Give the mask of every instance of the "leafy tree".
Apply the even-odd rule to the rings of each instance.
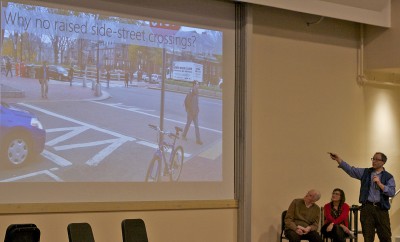
[[[2,55],[7,56],[12,56],[14,52],[13,43],[12,39],[8,38],[4,38],[2,44],[3,42]]]

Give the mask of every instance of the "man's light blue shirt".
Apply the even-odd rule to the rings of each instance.
[[[379,177],[380,180],[381,178],[382,172],[376,173],[374,170],[371,174],[371,181],[368,198],[368,201],[373,202],[379,202],[380,200],[380,189],[376,183],[372,179],[375,175]],[[361,180],[361,178],[366,168],[357,168],[353,166],[350,166],[347,162],[343,161],[339,164],[339,168],[343,169],[348,175],[359,180]],[[388,183],[384,185],[383,194],[388,195],[386,196],[393,197],[395,194],[395,181],[393,177],[386,182]]]

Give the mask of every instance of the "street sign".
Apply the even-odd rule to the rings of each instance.
[[[173,24],[157,22],[150,22],[150,27],[152,31],[154,34],[163,35],[168,35],[173,36],[180,30],[181,26]]]

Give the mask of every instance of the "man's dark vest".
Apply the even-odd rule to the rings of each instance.
[[[361,184],[360,191],[359,202],[363,204],[367,202],[368,197],[370,188],[371,180],[371,173],[372,173],[374,169],[372,168],[366,168],[361,178]],[[390,209],[390,205],[389,198],[387,195],[383,194],[383,190],[380,190],[380,200],[381,208],[384,209],[388,210]],[[383,169],[380,179],[383,184],[386,185],[388,181],[389,180],[394,177],[392,175],[384,170]]]

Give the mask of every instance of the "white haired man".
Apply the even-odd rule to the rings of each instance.
[[[288,209],[284,220],[285,226],[285,236],[288,238],[289,242],[299,242],[302,240],[307,240],[311,242],[322,242],[322,238],[318,232],[320,217],[321,210],[319,206],[314,204],[319,200],[321,196],[320,192],[312,188],[303,198],[294,199],[290,205]]]

